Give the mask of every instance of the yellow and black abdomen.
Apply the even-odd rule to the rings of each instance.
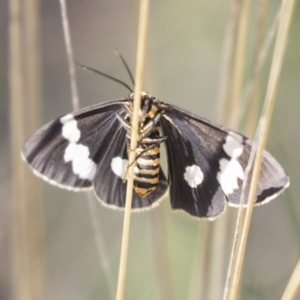
[[[137,154],[136,165],[134,171],[134,184],[133,182],[135,192],[140,196],[144,197],[148,195],[156,189],[159,180],[160,162],[160,146],[158,142],[154,144],[146,145],[145,144],[137,148]]]

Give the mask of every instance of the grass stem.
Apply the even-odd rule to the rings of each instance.
[[[9,74],[10,108],[10,140],[11,162],[11,184],[12,222],[12,226],[13,272],[13,278],[14,298],[19,299],[30,300],[31,296],[29,281],[29,265],[26,244],[25,232],[26,219],[24,203],[25,203],[25,177],[24,164],[20,162],[20,150],[24,141],[25,136],[24,127],[25,122],[23,113],[24,109],[24,78],[22,75],[22,51],[21,38],[22,34],[21,29],[21,4],[19,0],[9,0]]]
[[[131,128],[132,126],[131,134],[131,138],[129,156],[129,162],[127,186],[125,212],[124,216],[123,233],[122,240],[118,282],[116,299],[120,300],[124,299],[124,295],[126,274],[126,269],[128,253],[129,235],[131,212],[133,185],[133,180],[135,160],[136,155],[135,151],[137,144],[139,125],[139,113],[141,102],[141,97],[143,78],[145,59],[146,43],[149,9],[149,0],[141,0],[140,5],[138,35],[137,50],[136,71],[135,75],[136,83],[134,93],[133,114]]]
[[[259,84],[260,74],[257,74],[257,76],[253,76],[250,94],[249,112],[247,117],[245,133],[248,137],[253,138],[255,131],[257,120],[257,114],[259,98]],[[253,68],[256,69],[259,63],[259,58],[260,50],[263,44],[264,32],[266,18],[267,4],[267,0],[260,0],[259,10],[258,17],[258,23],[256,32],[256,36],[255,47]]]
[[[229,127],[235,129],[237,128],[238,124],[237,122],[239,114],[240,114],[241,98],[244,77],[246,46],[247,38],[246,40],[247,35],[249,15],[249,11],[250,1],[248,0],[242,0],[241,5],[240,16],[236,47],[237,47],[236,52],[234,66],[233,77],[232,98],[230,108],[230,114]]]
[[[79,109],[79,99],[76,81],[75,70],[73,54],[69,24],[67,10],[66,4],[65,0],[59,0],[61,9],[61,15],[63,27],[65,45],[67,54],[69,71],[71,87],[72,101],[72,105],[75,112]]]
[[[108,259],[108,256],[103,238],[103,235],[100,228],[97,223],[97,219],[96,210],[94,206],[94,202],[95,200],[91,193],[87,193],[87,199],[92,220],[92,224],[94,231],[94,238],[96,243],[98,254],[100,264],[104,272],[107,282],[111,298],[113,298],[115,285],[112,274],[111,269],[110,263]],[[73,51],[71,39],[70,32],[67,9],[65,0],[60,0],[61,14],[64,36],[65,45],[67,54],[69,71],[71,87],[71,96],[73,112],[74,111],[78,110],[80,106],[80,102],[78,92],[75,69],[74,66]]]
[[[10,22],[9,27],[9,73],[10,95],[10,131],[11,163],[11,187],[12,219],[14,283],[14,298],[27,300],[46,299],[45,290],[45,267],[44,252],[45,248],[44,241],[44,220],[40,184],[32,176],[20,157],[20,152],[28,132],[32,132],[39,124],[40,108],[40,79],[39,18],[39,12],[38,1],[31,0],[23,3],[18,0],[10,0],[9,5]]]
[[[30,170],[26,167],[25,174],[25,207],[26,217],[26,235],[29,260],[29,268],[30,276],[28,278],[31,290],[31,299],[47,299],[46,269],[45,254],[46,247],[45,244],[45,217],[43,195],[41,182],[37,177],[30,174]],[[25,85],[25,89],[24,108],[25,106],[23,128],[25,128],[25,135],[26,137],[33,132],[41,125],[41,110],[42,100],[41,85],[42,87],[41,72],[40,26],[40,6],[38,0],[29,0],[24,2],[24,28],[25,46],[23,49],[25,73],[24,79]],[[20,163],[24,163],[19,160]]]
[[[257,186],[264,148],[266,143],[276,95],[283,60],[286,48],[288,34],[292,16],[295,0],[283,0],[281,8],[281,16],[277,33],[271,68],[264,106],[260,120],[255,141],[257,143],[257,147],[253,147],[245,174],[243,189],[241,200],[242,205],[246,197],[244,192],[249,172],[252,167],[253,160],[254,160],[254,164],[248,200],[248,203],[244,219],[238,218],[244,221],[243,226],[242,227],[238,223],[236,229],[236,237],[231,257],[231,266],[234,265],[234,267],[229,268],[226,287],[225,288],[224,299],[235,300],[237,297],[243,261],[245,253],[246,244],[249,231],[253,208],[253,204],[255,200]],[[240,212],[242,212],[243,208],[240,208]],[[242,230],[240,236],[240,227]]]
[[[225,108],[228,103],[228,94],[230,83],[230,79],[232,71],[232,67],[235,50],[234,45],[235,45],[237,28],[238,27],[239,13],[240,4],[241,0],[231,0],[230,3],[229,15],[226,28],[225,36],[223,44],[222,57],[220,73],[220,77],[218,87],[218,91],[216,105],[216,117],[217,121],[221,124],[225,123],[227,117],[225,114],[226,110]]]
[[[281,300],[290,300],[294,299],[296,295],[300,288],[300,257],[293,272],[291,276],[284,292],[282,296]]]

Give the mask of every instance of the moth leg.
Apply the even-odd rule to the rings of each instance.
[[[123,118],[119,115],[115,115],[117,116],[117,118],[122,126],[126,131],[127,133],[126,132],[126,136],[130,142],[131,138],[131,128],[132,128],[130,124]],[[141,145],[141,141],[138,141],[137,146],[137,147]],[[134,150],[128,149],[128,151],[135,151],[135,148]]]
[[[128,106],[127,105],[123,105],[125,106],[125,108],[129,114],[130,115],[134,114],[133,113],[132,109]]]
[[[131,127],[131,125],[123,118],[118,114],[116,116],[120,123],[126,131],[128,133],[130,133]]]
[[[153,143],[153,139],[152,141],[152,145],[142,151],[135,157],[134,161],[130,164],[128,164],[126,172],[124,177],[125,179],[127,176],[129,167],[133,165],[141,155],[142,155],[146,152],[150,150],[155,148],[156,147],[161,143],[167,139],[167,137],[163,137],[160,139],[154,139],[158,141]],[[127,180],[123,179],[124,184],[125,182]],[[131,150],[129,149],[129,151],[133,151]]]
[[[149,135],[150,132],[155,128],[161,117],[161,115],[162,114],[158,113],[153,120],[152,120],[145,125],[141,134],[141,136],[142,138],[148,135]]]
[[[138,142],[136,147],[137,148],[133,149],[128,148],[128,152],[136,151],[136,150],[140,145],[145,144],[154,144],[154,146],[153,148],[159,144],[160,144],[166,140],[167,140],[167,136],[162,136],[164,137],[154,138],[145,138],[141,141]],[[150,147],[137,156],[137,158],[146,151],[152,149],[152,147]]]
[[[167,136],[162,136],[164,137],[152,138],[145,138],[143,139],[143,143],[148,144],[153,144],[151,143],[160,144],[163,142],[167,140]]]

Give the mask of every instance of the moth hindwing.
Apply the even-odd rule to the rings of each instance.
[[[170,192],[171,208],[182,210],[196,217],[213,219],[223,212],[227,203],[233,206],[239,206],[245,172],[253,142],[243,136],[195,115],[176,106],[162,102],[146,93],[142,93],[142,104],[140,109],[139,136],[136,152],[136,164],[134,172],[134,185],[132,210],[148,209],[156,205]],[[94,189],[96,195],[101,202],[113,208],[123,208],[125,204],[129,143],[130,145],[133,93],[129,98],[114,100],[91,106],[61,117],[46,124],[26,141],[22,153],[24,160],[28,162],[36,175],[55,185],[75,191]],[[288,186],[289,180],[280,164],[269,153],[264,151],[255,204],[263,204],[274,198]],[[160,148],[164,142],[168,160],[168,181],[160,165]],[[245,192],[247,197],[250,190],[247,184]]]

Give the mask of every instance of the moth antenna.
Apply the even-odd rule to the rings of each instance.
[[[132,93],[133,91],[126,83],[118,79],[107,74],[102,72],[86,66],[84,65],[82,65],[74,61],[75,64],[85,70],[87,70],[100,75],[112,80],[119,83],[120,84],[124,86]]]
[[[115,53],[121,60],[126,69],[129,76],[133,85],[134,87],[135,85],[135,81],[132,73],[129,67],[124,58],[118,49],[117,50],[116,48]]]

